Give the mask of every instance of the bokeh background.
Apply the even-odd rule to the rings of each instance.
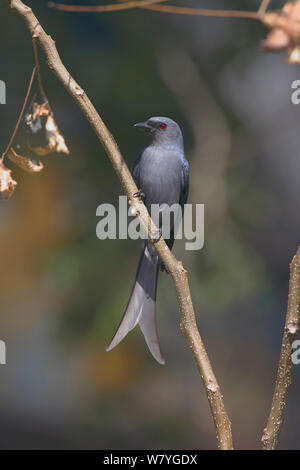
[[[299,67],[287,65],[285,54],[268,54],[260,52],[259,43],[267,34],[263,26],[252,20],[188,17],[138,10],[101,14],[64,13],[48,9],[45,0],[28,0],[45,29],[55,40],[63,61],[89,96],[116,139],[128,164],[132,163],[146,139],[132,128],[133,124],[154,115],[167,115],[181,124],[191,168],[190,203],[205,203],[205,247],[200,251],[185,251],[183,242],[176,242],[175,251],[188,270],[199,328],[206,345],[232,421],[235,447],[242,449],[260,449],[260,440],[270,407],[287,302],[289,263],[299,244],[300,222],[300,107],[291,104],[291,82],[299,78]],[[28,175],[8,162],[19,184],[12,200],[0,203],[0,338],[7,343],[7,365],[0,367],[0,448],[62,449],[216,448],[215,433],[203,386],[188,347],[179,329],[179,313],[173,285],[168,275],[161,275],[158,293],[159,331],[167,363],[163,368],[152,359],[137,328],[111,353],[105,351],[128,300],[140,251],[140,243],[128,240],[99,241],[96,237],[96,208],[102,202],[117,203],[122,189],[100,144],[76,105],[47,67],[41,52],[42,78],[56,119],[71,151],[71,156],[54,155],[43,158],[46,168],[41,174]],[[6,2],[2,2],[0,18],[1,43],[0,56],[0,78],[7,83],[7,105],[0,105],[0,139],[2,151],[6,146],[22,104],[33,65],[31,38],[21,18],[10,12]],[[295,366],[279,448],[300,449],[300,366]],[[180,4],[198,7],[255,10],[260,1],[204,0],[198,2],[186,0]],[[272,7],[282,6],[283,2],[273,0]]]

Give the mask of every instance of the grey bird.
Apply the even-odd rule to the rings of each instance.
[[[185,157],[182,133],[178,124],[171,119],[164,117],[153,117],[144,122],[138,123],[133,126],[144,131],[150,136],[150,143],[139,154],[134,164],[132,174],[139,191],[150,214],[151,212],[151,204],[155,204],[171,206],[175,203],[179,203],[183,211],[188,196],[189,184],[189,166]],[[135,280],[127,306],[117,330],[107,350],[112,350],[138,323],[149,349],[155,359],[161,364],[165,363],[161,350],[157,330],[156,305],[157,282],[161,263],[159,258],[150,242],[146,240],[141,254]],[[174,242],[174,230],[171,230],[170,237],[165,240],[171,250]]]

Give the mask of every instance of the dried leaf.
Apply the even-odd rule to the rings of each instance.
[[[289,35],[284,31],[280,29],[273,29],[269,34],[266,39],[265,41],[262,41],[261,46],[265,51],[281,51],[285,50],[289,47],[291,46],[291,39]]]
[[[53,114],[47,102],[37,103],[39,102],[34,102],[30,108],[30,112],[27,113],[25,120],[26,132],[31,134],[31,138],[28,143],[29,148],[39,155],[42,156],[56,152],[61,153],[69,154],[69,151],[66,145],[64,137],[62,136],[54,119]]]
[[[28,158],[22,156],[16,153],[14,149],[12,147],[7,154],[7,158],[8,158],[17,165],[24,170],[30,173],[35,173],[39,172],[44,169],[44,165],[40,162],[36,163]]]
[[[65,142],[64,138],[60,133],[56,123],[54,120],[53,115],[49,115],[46,125],[46,129],[49,141],[49,147],[54,151],[69,154],[69,150],[66,145]]]
[[[293,64],[300,64],[300,45],[298,46],[297,46],[290,51],[288,58],[288,63]]]
[[[25,117],[26,132],[32,134],[36,134],[41,131],[42,131],[45,126],[46,119],[51,113],[49,105],[45,102],[39,103],[35,101],[30,105],[30,108]]]
[[[300,0],[287,2],[281,10],[267,13],[264,16],[262,20],[265,25],[272,30],[271,31],[264,42],[262,42],[262,49],[270,51],[278,51],[287,50],[288,54],[288,62],[292,64],[300,64],[300,58]]]
[[[2,161],[0,161],[0,199],[4,199],[6,200],[10,199],[17,185],[17,182],[13,180],[10,169],[6,168]]]

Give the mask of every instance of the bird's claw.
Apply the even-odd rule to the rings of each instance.
[[[169,272],[164,263],[162,261],[160,268],[161,272],[164,272],[165,270],[166,274],[169,274]]]
[[[160,229],[155,230],[157,231],[152,232],[151,237],[152,240],[154,244],[157,243],[158,243],[162,236],[162,230]]]
[[[133,197],[137,198],[143,201],[144,203],[145,198],[145,194],[143,193],[141,189],[138,190],[138,191],[133,194]]]

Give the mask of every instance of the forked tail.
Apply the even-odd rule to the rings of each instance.
[[[153,356],[160,364],[164,364],[165,360],[162,356],[158,337],[156,315],[156,295],[160,261],[154,249],[150,243],[146,242],[140,258],[135,281],[127,306],[117,330],[110,344],[106,350],[109,351],[119,344],[122,339],[138,324],[139,324],[149,349]]]

